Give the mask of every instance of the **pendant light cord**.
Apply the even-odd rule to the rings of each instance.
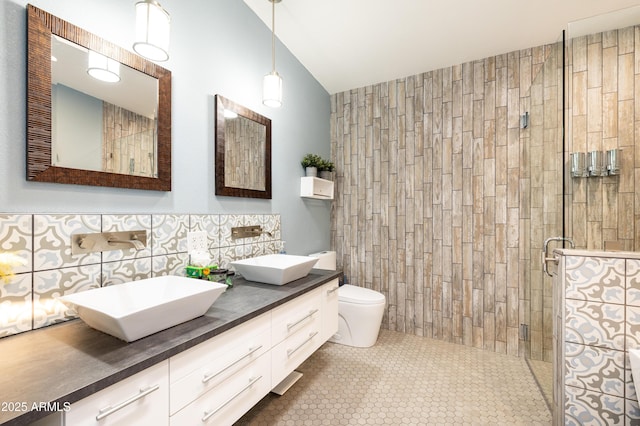
[[[272,71],[274,74],[276,69],[275,64],[275,0],[270,0],[272,4]]]

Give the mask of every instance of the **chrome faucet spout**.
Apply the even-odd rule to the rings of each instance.
[[[128,244],[130,245],[137,250],[141,250],[145,247],[143,243],[141,241],[133,239],[129,240],[109,239],[108,241],[109,245],[118,244]]]

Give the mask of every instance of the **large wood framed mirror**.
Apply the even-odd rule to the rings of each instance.
[[[271,163],[271,120],[259,114],[229,100],[220,95],[216,95],[215,165],[215,195],[270,199],[272,198]]]
[[[33,181],[167,191],[171,191],[171,72],[156,64],[31,5],[28,5],[27,122],[27,179]],[[119,82],[100,82],[88,74],[88,57],[97,53],[105,60],[119,69]]]

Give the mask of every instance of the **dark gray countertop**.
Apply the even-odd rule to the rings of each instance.
[[[51,413],[47,411],[30,410],[34,403],[57,403],[62,408],[64,404],[75,402],[245,322],[325,283],[340,276],[341,272],[314,270],[308,276],[282,286],[275,286],[250,282],[239,277],[234,279],[234,286],[223,293],[205,315],[128,344],[116,338],[90,328],[79,319],[10,337],[0,339],[0,425],[26,425]]]

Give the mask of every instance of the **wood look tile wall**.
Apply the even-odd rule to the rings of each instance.
[[[144,116],[107,102],[103,102],[103,147],[102,166],[104,171],[141,176],[153,177],[157,175],[156,143],[155,134],[156,125],[155,120]]]
[[[532,265],[540,262],[539,253],[547,226],[561,222],[562,209],[554,205],[544,210],[545,203],[561,201],[562,178],[557,175],[561,162],[561,60],[561,46],[553,45],[514,52],[332,95],[331,100],[331,143],[337,178],[332,217],[332,244],[350,283],[384,292],[388,304],[382,327],[412,334],[435,338],[517,356],[536,347],[542,357],[544,339],[541,332],[534,345],[519,340],[519,323],[531,323]],[[531,110],[532,127],[520,130],[520,113]],[[542,73],[544,62],[551,55],[554,59],[549,72]],[[544,141],[551,144],[551,157],[542,156]],[[543,286],[541,267],[537,265],[537,289]],[[531,242],[534,237],[541,239],[535,246]],[[542,305],[537,315],[545,315]]]
[[[565,213],[569,223],[568,234],[573,237],[578,248],[603,249],[605,241],[619,241],[624,250],[634,251],[640,248],[640,235],[636,231],[636,225],[640,223],[640,199],[637,195],[636,182],[640,180],[640,151],[635,148],[635,137],[640,134],[640,109],[637,105],[640,95],[640,53],[636,50],[640,43],[640,27],[637,26],[571,39],[568,50],[569,116],[571,120],[571,137],[569,141],[569,152],[583,152],[621,148],[621,175],[596,178],[568,178],[568,201]]]

